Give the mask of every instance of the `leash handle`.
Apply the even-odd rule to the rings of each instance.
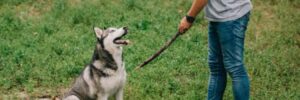
[[[183,33],[180,33],[179,31],[171,38],[172,39],[165,43],[165,44],[162,48],[153,55],[150,57],[145,61],[135,68],[136,71],[138,69],[141,68],[146,65],[161,54],[164,50],[168,48],[177,38],[178,37]]]

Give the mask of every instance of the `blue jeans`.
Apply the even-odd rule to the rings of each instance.
[[[238,19],[230,21],[222,22],[209,22],[208,43],[209,48],[208,61],[209,66],[210,70],[210,74],[208,90],[208,100],[222,100],[222,99],[226,85],[227,77],[227,72],[232,79],[233,93],[235,100],[249,100],[250,83],[248,77],[247,72],[244,66],[243,60],[244,42],[245,33],[248,24],[250,12]]]

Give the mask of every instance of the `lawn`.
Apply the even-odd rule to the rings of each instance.
[[[45,96],[54,96],[61,95],[69,89],[74,80],[80,73],[86,64],[91,60],[91,56],[96,42],[92,28],[93,26],[104,27],[115,27],[128,26],[130,33],[125,37],[131,40],[132,44],[124,47],[124,56],[128,78],[125,90],[125,100],[203,100],[206,98],[209,73],[207,61],[207,23],[202,12],[198,17],[194,25],[186,34],[182,36],[169,48],[159,57],[144,68],[137,71],[133,69],[150,56],[164,44],[176,31],[181,17],[185,15],[193,0],[75,0],[0,0],[0,100],[6,100],[17,99],[21,95],[26,95],[35,98]],[[246,36],[245,47],[245,64],[249,74],[251,83],[251,99],[256,100],[300,100],[300,94],[300,4],[300,0],[252,0],[254,7],[251,13],[251,18]],[[224,97],[224,100],[233,100],[230,80],[229,79]]]

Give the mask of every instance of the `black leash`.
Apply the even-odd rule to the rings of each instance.
[[[165,43],[165,44],[162,48],[153,55],[150,57],[145,61],[135,68],[135,70],[139,69],[146,65],[154,59],[158,57],[161,53],[171,45],[182,33],[180,33],[179,31],[171,38],[172,39]]]

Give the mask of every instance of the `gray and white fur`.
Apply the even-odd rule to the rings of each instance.
[[[130,42],[127,40],[122,40],[122,37],[126,35],[128,30],[126,27],[118,28],[114,28],[102,29],[95,27],[94,30],[96,35],[97,41],[93,56],[92,57],[91,63],[86,66],[79,77],[76,80],[69,92],[65,94],[63,100],[107,100],[110,96],[115,95],[116,100],[123,100],[123,89],[125,84],[126,78],[126,73],[124,64],[122,56],[122,46],[126,45]]]

